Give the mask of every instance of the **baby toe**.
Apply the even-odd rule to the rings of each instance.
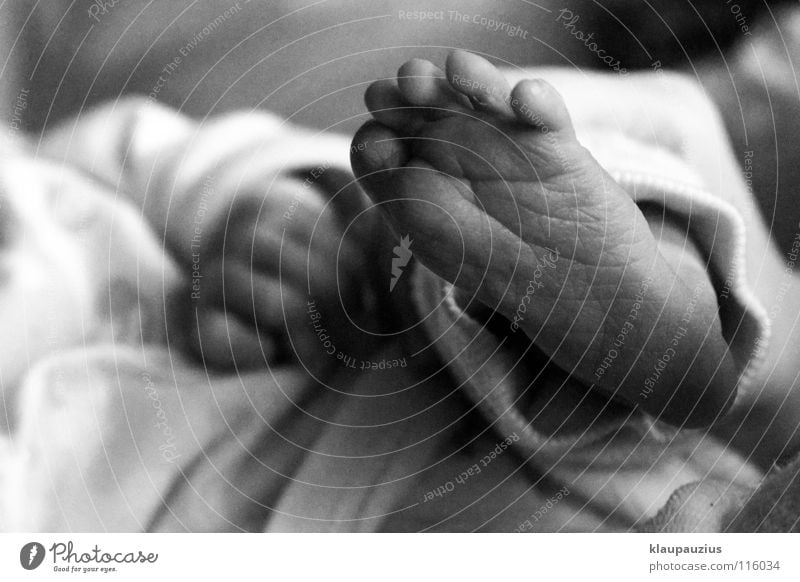
[[[511,89],[504,75],[493,65],[485,59],[477,55],[463,51],[455,51],[448,56],[447,63],[447,77],[453,88],[469,98],[472,104],[476,109],[506,118],[514,119],[514,113],[510,105],[510,93]]]
[[[372,83],[368,88],[365,94],[365,104],[376,121],[398,132],[413,133],[419,128],[424,121],[420,112],[414,109],[412,105],[404,99],[399,88],[396,80],[384,79]]]
[[[511,95],[510,103],[518,120],[526,124],[552,131],[566,131],[574,133],[573,127],[569,113],[562,97],[554,87],[542,79],[532,79],[522,81],[516,85]]]
[[[411,59],[398,70],[398,83],[400,91],[404,98],[415,105],[446,110],[462,110],[470,108],[468,100],[462,95],[451,87],[446,78],[444,71],[429,61],[422,59]]]

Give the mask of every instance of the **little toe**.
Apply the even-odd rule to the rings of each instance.
[[[447,70],[447,77],[452,87],[468,97],[473,106],[478,110],[497,115],[503,118],[514,119],[514,113],[510,105],[510,95],[511,89],[505,77],[497,68],[484,58],[468,52],[459,50],[451,53],[448,57],[446,66]]]
[[[412,133],[424,122],[421,112],[404,99],[395,79],[384,79],[372,83],[365,92],[365,104],[370,112],[377,121],[399,132]]]
[[[531,79],[519,82],[512,92],[510,103],[519,121],[523,123],[551,131],[566,131],[574,133],[573,127],[569,113],[562,97],[554,87],[542,79]]]
[[[391,171],[403,166],[408,160],[409,155],[407,150],[406,143],[399,134],[383,124],[372,121],[363,125],[356,133],[353,139],[351,150],[351,165],[356,178],[367,186],[367,189],[374,188],[379,189],[385,186],[387,181],[391,182]]]
[[[419,106],[451,110],[449,109],[466,110],[471,109],[468,100],[461,94],[453,89],[447,80],[444,71],[429,61],[416,58],[408,61],[399,68],[398,75],[398,84],[401,94],[408,102]]]

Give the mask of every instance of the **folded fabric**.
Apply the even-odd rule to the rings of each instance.
[[[415,273],[415,299],[430,336],[460,384],[500,433],[522,435],[516,446],[539,469],[582,495],[601,521],[612,517],[628,527],[655,528],[648,520],[665,520],[661,507],[671,516],[681,505],[670,498],[685,499],[690,488],[720,497],[741,499],[760,482],[760,470],[701,431],[679,430],[657,423],[638,410],[631,410],[590,389],[579,385],[551,365],[530,345],[516,345],[508,329],[473,317],[458,305],[452,287],[420,266]],[[718,292],[723,329],[740,370],[739,403],[757,375],[769,331],[767,316],[747,277],[748,266],[756,271],[759,250],[763,253],[768,243],[756,237],[748,247],[745,240],[745,223],[738,210],[753,204],[730,156],[725,132],[712,105],[695,86],[679,76],[645,73],[622,76],[542,70],[535,73],[551,82],[564,96],[580,140],[639,204],[656,204],[686,224],[688,234],[706,258],[709,274]],[[703,512],[682,512],[680,526],[689,531],[717,528],[721,519]],[[531,72],[506,71],[512,82]]]

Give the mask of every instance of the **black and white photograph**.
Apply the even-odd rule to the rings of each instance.
[[[512,569],[480,571],[538,579],[544,561],[569,580],[571,571],[612,577],[621,562],[632,569],[615,580],[717,578],[796,580],[800,500],[800,2],[776,0],[10,0],[0,3],[0,537],[0,568],[11,580],[67,574],[119,580],[162,576],[173,544],[220,543],[216,559],[234,560],[238,540],[281,559],[277,544],[308,545],[288,579],[310,580],[328,544],[370,544],[408,569],[419,563],[410,549],[391,553],[391,544],[442,545],[428,575],[455,577],[453,547],[484,547]],[[595,540],[634,548],[592,565],[575,558]],[[388,561],[368,579],[393,579]],[[202,575],[202,551],[197,562],[180,566]],[[327,567],[346,576],[347,560]]]

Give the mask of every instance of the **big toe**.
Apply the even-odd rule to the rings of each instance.
[[[512,91],[510,103],[518,120],[529,125],[540,128],[544,131],[565,132],[574,133],[570,116],[563,98],[555,88],[547,82],[541,79],[531,79],[520,81]]]
[[[395,79],[384,79],[372,83],[365,92],[365,103],[369,111],[375,119],[382,124],[391,128],[396,131],[406,133],[414,133],[424,122],[422,115],[404,99]]]

